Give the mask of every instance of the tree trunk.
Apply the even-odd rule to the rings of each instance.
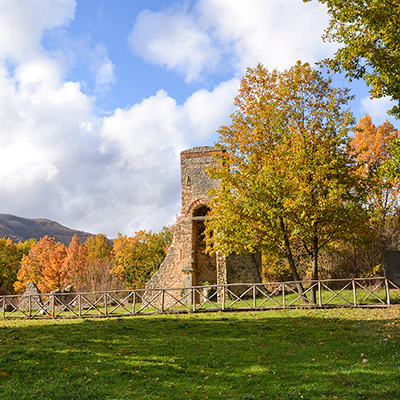
[[[304,293],[304,289],[299,276],[297,270],[294,259],[292,254],[290,245],[289,238],[286,231],[284,222],[282,217],[280,217],[280,223],[282,231],[284,236],[285,250],[285,254],[289,264],[293,279],[296,283],[297,290],[303,304],[308,304],[308,299]]]

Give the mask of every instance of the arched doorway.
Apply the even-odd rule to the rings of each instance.
[[[204,236],[205,226],[204,222],[209,209],[205,204],[196,208],[193,213],[192,220],[192,227],[193,231],[192,238],[192,248],[194,271],[193,281],[194,279],[193,285],[197,286],[208,282],[211,284],[217,284],[217,277],[216,258],[215,253],[212,257],[205,253],[206,247],[205,238]]]

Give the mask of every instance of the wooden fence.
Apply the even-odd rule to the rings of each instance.
[[[400,278],[391,278],[380,277],[372,278],[337,279],[294,282],[275,282],[259,284],[247,283],[220,285],[199,286],[183,288],[174,288],[123,290],[83,293],[12,295],[0,296],[0,318],[72,318],[126,316],[146,315],[156,313],[179,313],[217,311],[249,311],[294,308],[367,307],[386,307],[400,304]]]

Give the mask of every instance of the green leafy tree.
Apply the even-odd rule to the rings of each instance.
[[[172,240],[172,229],[169,227],[164,227],[160,232],[156,233],[142,230],[135,233],[134,237],[129,237],[118,234],[117,238],[114,242],[113,251],[116,261],[116,265],[112,272],[117,276],[124,281],[127,287],[132,287],[139,288],[144,287],[145,284],[158,269],[165,257],[168,248]]]
[[[336,52],[333,58],[325,61],[330,68],[337,72],[344,71],[349,79],[363,78],[370,87],[372,97],[378,97],[389,96],[398,103],[400,96],[400,2],[396,0],[318,0],[326,5],[331,19],[330,24],[324,36],[324,40],[337,42],[342,45]],[[399,117],[400,110],[397,104],[390,112]],[[312,0],[303,0],[307,2]]]
[[[17,281],[17,275],[20,268],[20,263],[23,256],[28,254],[31,247],[36,241],[33,238],[24,242],[20,241],[18,243],[14,243],[10,238],[0,238],[0,292],[11,294],[15,292],[13,284]]]
[[[396,137],[389,145],[389,149],[391,154],[391,158],[385,161],[382,167],[386,175],[395,181],[400,182],[400,139]]]
[[[14,293],[13,284],[17,279],[17,275],[19,268],[19,263],[21,258],[18,249],[17,245],[10,240],[12,239],[0,238],[0,292],[7,293]]]
[[[211,176],[221,181],[220,188],[214,191],[209,215],[206,221],[207,242],[209,251],[220,251],[225,254],[249,252],[270,249],[286,257],[294,280],[300,279],[293,250],[293,242],[300,242],[311,259],[312,279],[318,279],[318,258],[320,250],[330,242],[350,236],[361,219],[364,189],[361,180],[355,172],[356,164],[347,147],[354,120],[347,106],[348,91],[332,88],[330,79],[325,79],[308,65],[298,62],[294,67],[282,73],[275,70],[270,72],[260,65],[253,69],[249,69],[241,82],[239,93],[235,99],[236,111],[231,117],[231,124],[220,128],[217,146],[222,150],[216,154],[217,166],[210,171]],[[315,292],[310,300],[315,301]]]

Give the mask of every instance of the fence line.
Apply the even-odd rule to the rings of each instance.
[[[12,295],[0,296],[0,319],[10,318],[77,318],[145,315],[155,313],[181,313],[215,311],[250,311],[295,308],[366,307],[387,307],[400,304],[400,277],[380,277],[376,278],[329,279],[314,281],[298,281],[259,283],[242,283],[174,288],[120,290],[80,293],[63,293]],[[298,291],[299,285],[304,290]]]

